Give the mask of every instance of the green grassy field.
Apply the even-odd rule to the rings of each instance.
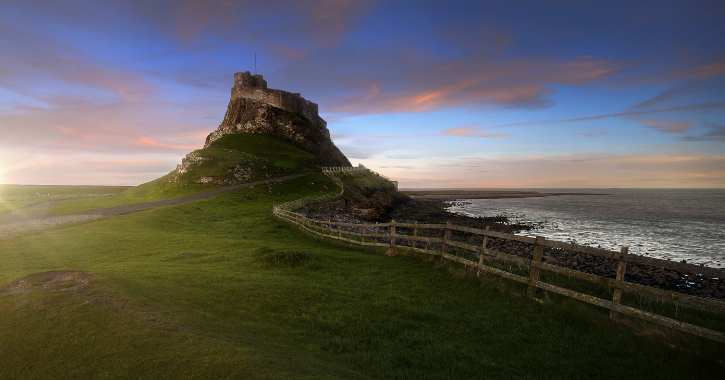
[[[522,290],[498,280],[479,280],[461,275],[458,270],[414,257],[385,257],[380,251],[359,249],[317,240],[270,216],[272,204],[333,190],[335,186],[322,175],[312,175],[281,184],[261,186],[182,206],[169,207],[41,232],[0,241],[0,378],[339,378],[343,379],[366,378],[716,378],[723,370],[721,348],[698,341],[688,342],[687,352],[655,337],[638,336],[626,327],[610,323],[606,313],[572,301],[555,300],[541,305],[520,295]],[[56,282],[32,276],[22,283],[16,280],[46,271],[79,271],[74,280]]]
[[[128,190],[128,187],[112,186],[49,186],[27,185],[0,185],[0,214],[22,209],[33,206],[38,206],[48,202],[75,201],[81,199],[91,199],[98,200],[112,197]]]

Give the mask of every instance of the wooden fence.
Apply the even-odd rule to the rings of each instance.
[[[633,264],[693,273],[722,278],[725,270],[717,269],[629,254],[626,246],[619,252],[551,240],[540,237],[535,238],[451,224],[427,224],[390,222],[370,224],[348,223],[314,219],[293,211],[307,204],[335,198],[342,193],[342,185],[338,178],[336,182],[341,188],[337,194],[302,199],[274,207],[273,212],[276,217],[294,224],[306,231],[322,237],[359,245],[387,247],[387,254],[394,254],[399,248],[417,251],[466,266],[481,275],[493,275],[524,284],[530,297],[535,297],[537,288],[610,310],[611,319],[617,319],[619,315],[629,316],[725,344],[725,333],[624,304],[622,298],[623,292],[651,297],[673,303],[677,307],[682,307],[725,316],[725,301],[666,290],[625,280],[628,264]],[[544,260],[544,249],[558,249],[608,260],[616,264],[616,273],[614,278],[577,270]],[[548,272],[607,287],[613,291],[610,300],[541,281],[541,271]],[[503,252],[493,246],[504,242],[517,244],[528,249],[530,253],[524,256]],[[513,272],[511,265],[528,272],[527,276]]]
[[[361,165],[356,166],[358,167],[352,166],[345,166],[323,167],[321,169],[324,174],[329,175],[333,175],[345,173],[353,173],[368,172],[371,170]]]

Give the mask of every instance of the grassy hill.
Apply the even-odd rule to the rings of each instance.
[[[56,197],[47,207],[47,212],[52,215],[80,213],[95,209],[160,200],[188,195],[214,188],[219,185],[198,183],[200,178],[222,176],[239,165],[251,168],[251,176],[244,182],[315,170],[315,159],[313,155],[290,143],[275,137],[263,135],[238,134],[224,136],[210,146],[193,152],[195,156],[202,158],[199,165],[192,165],[188,171],[182,175],[177,175],[175,170],[162,177],[135,187],[67,187],[57,186],[43,187],[44,191],[65,194],[73,188],[77,189],[75,196]],[[0,202],[0,212],[27,207],[34,204],[31,198],[36,191],[34,186],[26,191],[16,190],[14,194],[19,200],[12,204]],[[91,193],[103,193],[102,196],[87,196]]]
[[[456,269],[411,257],[384,257],[381,251],[355,248],[317,240],[270,216],[271,204],[331,191],[336,187],[324,175],[312,174],[284,183],[247,189],[188,205],[162,208],[0,241],[0,378],[240,378],[259,379],[282,378],[314,379],[415,378],[713,378],[722,371],[718,349],[699,341],[687,347],[703,353],[695,354],[663,343],[658,337],[637,336],[629,328],[611,323],[605,313],[572,301],[558,300],[542,305],[516,295],[522,291],[498,280],[477,280],[463,275]]]
[[[233,168],[241,167],[249,171],[249,180],[272,177],[302,171],[314,167],[315,157],[310,153],[290,143],[274,137],[265,135],[233,134],[224,136],[212,143],[209,147],[195,151],[189,155],[198,160],[198,164],[190,165],[187,171],[179,176],[178,181],[175,181],[174,172],[160,180],[173,183],[177,182],[182,186],[198,183],[201,178],[218,178],[226,176]],[[144,191],[144,185],[139,190]]]

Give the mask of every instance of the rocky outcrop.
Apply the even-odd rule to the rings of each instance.
[[[218,128],[207,137],[205,148],[223,136],[230,134],[264,134],[278,137],[289,141],[314,154],[319,164],[325,166],[350,166],[350,162],[333,143],[325,122],[318,114],[318,108],[316,104],[305,99],[298,94],[267,88],[267,83],[261,75],[254,75],[248,72],[235,73],[230,101],[224,119]]]
[[[226,114],[218,128],[207,136],[204,147],[188,154],[177,168],[165,178],[173,184],[203,184],[230,185],[283,175],[287,175],[297,170],[313,168],[317,166],[329,166],[340,167],[351,166],[349,161],[333,143],[325,122],[318,114],[318,108],[316,104],[305,99],[299,94],[268,88],[267,83],[261,75],[254,75],[248,72],[236,73]],[[292,164],[283,152],[281,161],[276,154],[281,139],[291,144],[281,144],[298,151]],[[252,153],[244,144],[256,140],[256,151]]]
[[[274,175],[287,173],[276,173],[270,162],[266,159],[247,154],[229,149],[225,151],[236,156],[235,164],[226,168],[223,172],[213,176],[209,175],[194,175],[193,171],[217,158],[211,157],[205,155],[204,149],[191,152],[183,158],[181,164],[177,166],[176,170],[169,176],[169,180],[173,183],[182,183],[185,176],[189,177],[190,182],[200,184],[231,185],[248,182],[255,180],[269,178]]]

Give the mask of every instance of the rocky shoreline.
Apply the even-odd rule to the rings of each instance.
[[[317,205],[300,210],[309,217],[319,219],[350,223],[386,222],[392,220],[407,223],[434,223],[439,224],[449,222],[458,225],[484,229],[487,225],[493,231],[509,233],[517,233],[533,229],[532,225],[513,223],[504,216],[474,217],[451,213],[446,210],[450,201],[442,199],[418,199],[404,200],[394,205],[376,220],[365,219],[345,211],[343,204],[334,202],[323,205]],[[630,282],[707,298],[725,299],[725,278],[715,277],[708,277],[696,272],[686,272],[640,264],[629,263],[625,279]],[[617,262],[603,257],[568,251],[562,249],[548,248],[544,251],[543,262],[609,278],[615,278]],[[490,239],[488,248],[527,259],[532,258],[532,245],[501,239]],[[451,238],[479,246],[482,242],[481,236],[466,235],[454,232]]]
[[[725,278],[713,277],[708,277],[696,272],[687,272],[641,264],[631,263],[626,268],[625,281],[667,290],[708,298],[725,299]],[[614,279],[616,275],[617,262],[608,258],[553,248],[546,248],[544,251],[543,262],[601,276]],[[527,259],[532,257],[532,249],[530,245],[512,241],[506,241],[499,239],[494,239],[489,245],[489,248]]]

